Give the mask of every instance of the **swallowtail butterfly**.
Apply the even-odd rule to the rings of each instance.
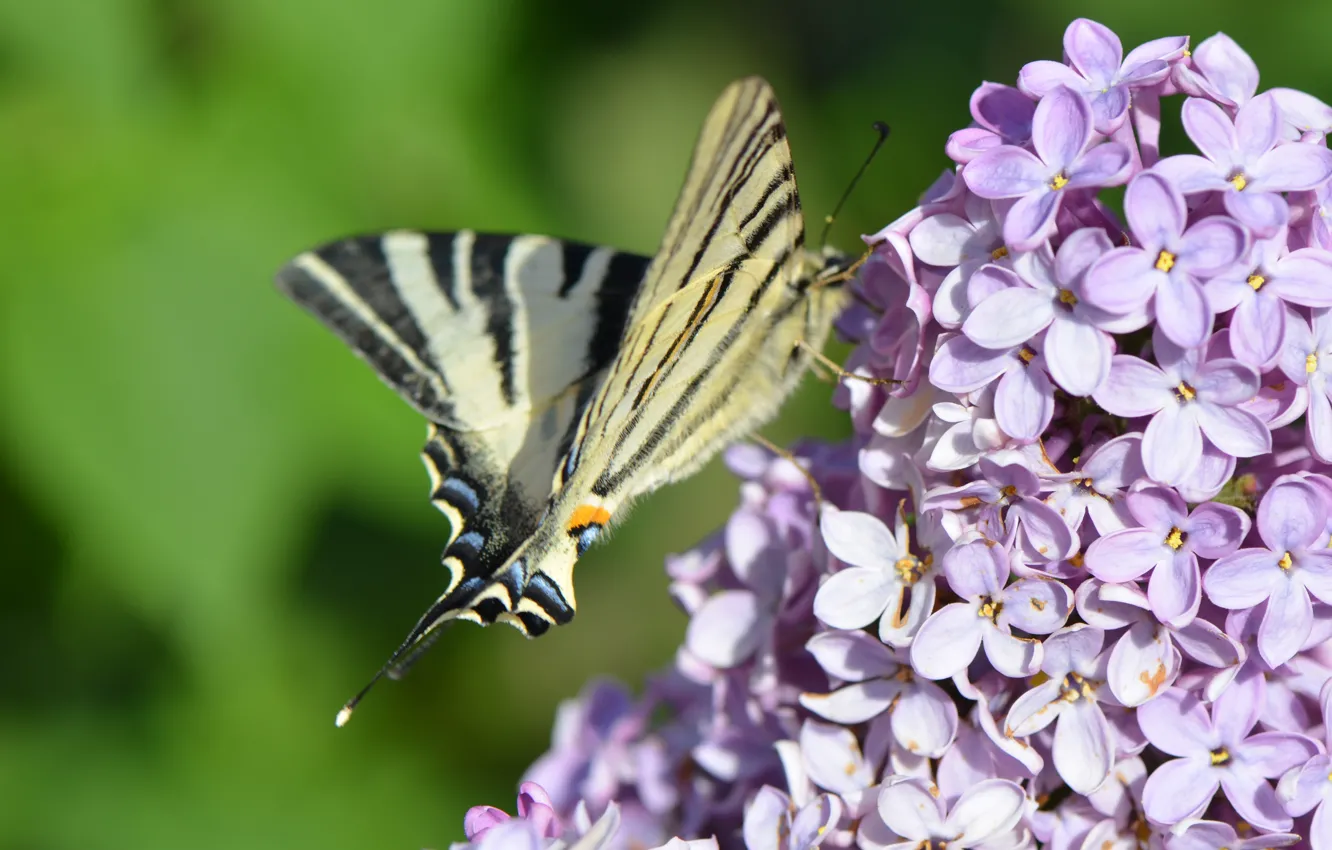
[[[451,522],[451,535],[442,556],[449,582],[381,670],[395,679],[451,619],[507,623],[534,637],[575,616],[573,570],[576,560],[635,498],[696,471],[725,445],[770,419],[801,377],[843,303],[850,262],[844,256],[808,250],[786,132],[772,89],[763,79],[747,77],[725,88],[703,125],[684,184],[658,253],[652,258],[542,236],[400,230],[337,241],[298,256],[277,274],[280,289],[329,327],[430,423],[424,453],[433,502]],[[360,694],[339,713],[338,726],[347,720]]]

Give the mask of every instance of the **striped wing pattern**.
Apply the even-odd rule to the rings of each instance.
[[[336,242],[299,256],[278,274],[279,287],[327,325],[376,370],[384,381],[431,421],[423,457],[431,477],[431,499],[450,520],[452,535],[442,559],[451,572],[451,590],[492,574],[536,527],[551,493],[551,483],[584,406],[617,353],[627,314],[648,260],[639,256],[544,237],[396,231]]]
[[[425,454],[436,504],[450,517],[454,532],[443,558],[451,573],[449,584],[384,667],[391,676],[404,668],[450,619],[510,623],[531,637],[572,619],[575,606],[572,575],[575,561],[632,499],[700,467],[727,443],[770,418],[809,365],[801,341],[820,348],[843,299],[844,257],[808,253],[786,133],[773,92],[761,78],[732,83],[717,100],[705,122],[661,248],[653,260],[541,238],[399,232],[340,242],[301,256],[279,274],[280,287],[331,327],[432,423]]]

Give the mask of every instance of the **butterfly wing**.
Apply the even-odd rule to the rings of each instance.
[[[633,306],[617,357],[583,412],[556,480],[546,518],[488,580],[444,594],[430,609],[404,644],[404,652],[426,641],[440,624],[455,617],[483,623],[507,622],[533,637],[574,616],[573,566],[576,560],[627,502],[664,482],[693,472],[732,439],[770,417],[805,370],[806,356],[797,339],[821,347],[842,294],[836,286],[817,286],[841,260],[825,262],[803,251],[804,230],[785,131],[771,88],[754,77],[734,83],[723,92],[705,122],[681,194],[661,248],[651,264]]]
[[[396,231],[338,241],[299,256],[278,273],[278,287],[327,325],[431,423],[423,456],[432,480],[432,500],[451,521],[451,537],[443,558],[451,573],[450,588],[489,576],[536,527],[549,499],[555,470],[572,438],[574,424],[617,353],[626,318],[648,260],[643,257],[540,236]]]

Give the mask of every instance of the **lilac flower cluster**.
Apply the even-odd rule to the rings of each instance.
[[[900,380],[892,387],[848,378],[838,390],[857,432],[847,445],[801,447],[798,465],[746,446],[727,453],[743,497],[722,534],[668,563],[674,598],[692,618],[676,662],[638,697],[601,682],[561,709],[552,750],[530,770],[515,819],[490,808],[468,814],[467,838],[485,849],[699,846],[760,850],[974,848],[985,850],[1254,850],[1302,844],[1332,850],[1332,588],[1332,154],[1332,107],[1290,88],[1258,92],[1258,68],[1232,39],[1217,33],[1190,52],[1186,37],[1160,38],[1125,53],[1110,29],[1081,18],[1066,29],[1063,62],[1037,61],[1022,67],[1015,88],[986,82],[971,97],[972,125],[951,135],[945,149],[953,162],[915,208],[875,235],[841,331],[859,343],[847,366],[858,377]],[[1161,153],[1161,106],[1176,107],[1197,153]]]

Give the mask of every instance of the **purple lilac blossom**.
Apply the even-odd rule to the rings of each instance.
[[[1159,326],[1153,340],[1158,366],[1131,355],[1115,355],[1109,377],[1092,397],[1108,412],[1125,417],[1152,416],[1143,432],[1142,453],[1146,474],[1160,483],[1179,485],[1192,473],[1203,459],[1203,437],[1232,457],[1255,457],[1271,449],[1271,435],[1263,421],[1239,406],[1258,394],[1259,375],[1235,359],[1223,358],[1207,360],[1203,348],[1182,348],[1172,343]]]
[[[1056,219],[1067,194],[1083,190],[1123,184],[1132,161],[1129,149],[1116,141],[1092,145],[1094,132],[1092,107],[1081,93],[1060,85],[1039,101],[1033,118],[1032,143],[1035,153],[1014,145],[1005,145],[986,152],[967,163],[961,173],[970,191],[986,199],[1018,199],[1008,211],[1003,230],[1005,242],[1016,251],[1032,250],[1047,239],[1056,225]]]
[[[1201,577],[1198,556],[1215,559],[1233,554],[1248,533],[1250,525],[1249,517],[1234,506],[1206,502],[1189,512],[1182,498],[1172,490],[1164,487],[1147,486],[1130,493],[1126,499],[1128,510],[1139,526],[1112,533],[1097,540],[1087,549],[1085,558],[1088,571],[1098,579],[1108,582],[1132,581],[1151,571],[1147,592],[1154,614],[1165,624],[1177,627],[1187,626],[1196,615],[1201,601]]]
[[[1133,178],[1125,195],[1125,211],[1136,245],[1116,248],[1099,259],[1086,273],[1084,295],[1094,306],[1111,314],[1132,314],[1152,304],[1158,329],[1180,347],[1196,347],[1204,344],[1214,325],[1213,311],[1202,291],[1202,281],[1226,271],[1248,251],[1248,234],[1240,224],[1221,216],[1211,216],[1189,225],[1184,198],[1178,189],[1158,173],[1144,172]]]
[[[1199,98],[1188,99],[1183,106],[1183,123],[1190,138],[1202,152],[1203,156],[1183,154],[1162,159],[1154,169],[1184,194],[1214,191],[1222,192],[1226,211],[1258,237],[1270,238],[1288,223],[1289,209],[1280,192],[1312,189],[1332,177],[1332,151],[1318,145],[1297,143],[1280,143],[1281,115],[1277,101],[1268,93],[1253,98],[1240,107],[1233,121],[1219,105]]]
[[[1326,503],[1308,483],[1286,479],[1267,491],[1258,507],[1256,528],[1264,547],[1245,548],[1217,561],[1208,571],[1203,584],[1211,601],[1226,609],[1249,609],[1266,602],[1258,635],[1258,650],[1269,665],[1277,666],[1291,659],[1302,647],[1313,629],[1312,596],[1325,603],[1332,603],[1332,549],[1328,548],[1328,511]]]
[[[720,532],[667,563],[671,597],[690,620],[674,661],[641,692],[597,681],[559,710],[550,751],[534,764],[520,790],[516,817],[481,805],[465,818],[466,846],[495,850],[887,850],[954,846],[984,850],[1259,850],[1296,845],[1332,850],[1332,510],[1332,156],[1332,106],[1295,89],[1260,89],[1258,66],[1229,36],[1155,38],[1125,54],[1118,36],[1097,22],[1078,18],[1065,31],[1063,61],[1030,61],[1009,81],[980,83],[969,101],[972,123],[939,140],[954,166],[929,183],[919,203],[874,234],[838,330],[856,345],[844,367],[858,378],[897,380],[891,387],[843,376],[833,396],[854,434],[838,444],[798,443],[790,459],[744,444],[725,452],[741,501]],[[1180,110],[1188,139],[1162,151],[1162,110]],[[1123,224],[1110,187],[1126,183]]]

